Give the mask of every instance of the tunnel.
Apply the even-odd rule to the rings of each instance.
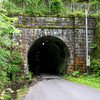
[[[40,74],[43,73],[56,74],[60,74],[67,73],[67,71],[69,60],[69,56],[70,56],[68,47],[67,46],[62,40],[56,37],[50,36],[46,36],[39,38],[33,42],[33,43],[30,47],[29,49],[27,59],[28,57],[28,63],[29,71],[30,71],[34,74],[36,74],[37,70]]]

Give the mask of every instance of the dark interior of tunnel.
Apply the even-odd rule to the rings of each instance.
[[[66,45],[61,39],[51,36],[46,36],[42,37],[33,42],[33,43],[30,48],[28,52],[28,59],[29,71],[30,71],[34,74],[38,74],[36,73],[40,74],[43,73],[56,74],[63,73],[66,68],[64,67],[67,67],[67,62],[68,64],[67,60],[69,55],[69,51],[67,46]]]

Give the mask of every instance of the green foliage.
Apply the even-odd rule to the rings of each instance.
[[[87,76],[87,73],[83,73],[84,76]]]
[[[79,71],[73,71],[72,75],[75,77],[76,77],[80,76],[78,75]]]
[[[29,78],[32,78],[32,75],[33,73],[29,71]]]
[[[92,0],[94,1],[90,0],[90,3],[93,4],[98,4],[100,1],[96,0]]]
[[[36,78],[33,78],[34,81],[36,81]]]
[[[91,67],[90,71],[96,75],[96,76],[100,76],[100,59],[92,59],[91,63]]]
[[[11,80],[15,80],[16,79],[17,71],[20,71],[20,67],[18,65],[10,63],[8,69],[8,73],[12,75],[10,77],[13,79]]]
[[[69,3],[76,2],[76,3],[81,1],[77,0],[49,0],[51,1],[47,0],[19,0],[15,1],[17,0],[12,0],[9,2],[8,0],[4,0],[3,2],[4,6],[7,10],[7,11],[12,12],[19,12],[26,13],[32,15],[41,15],[39,16],[44,15],[55,15],[53,14],[60,15],[66,15],[71,14],[79,16],[83,16],[85,13],[83,8],[85,8],[84,3],[80,8],[74,7],[74,14],[72,11],[72,3],[71,5],[67,4],[66,6],[66,3],[71,2]],[[90,3],[89,8],[93,6],[94,7],[96,6],[94,5],[100,3],[96,0],[92,0],[94,1],[89,0],[92,1],[88,3]],[[93,8],[94,9],[95,11],[95,8]]]
[[[22,61],[24,60],[19,52],[15,51],[13,53],[12,51],[12,56],[11,60],[13,64],[18,64]]]
[[[52,14],[56,14],[61,12],[61,6],[62,8],[61,2],[57,0],[52,0],[54,1],[50,1],[50,10]]]
[[[5,94],[0,97],[2,97],[6,100],[7,100],[11,97],[10,94]]]
[[[21,87],[20,90],[21,91],[17,93],[17,98],[14,100],[20,100],[20,96],[24,94],[27,90],[27,89],[26,85],[25,87]]]
[[[91,46],[92,50],[91,58],[91,62],[90,73],[94,73],[98,78],[100,75],[100,21],[98,18],[97,20],[97,24],[95,29],[95,33],[93,46]]]
[[[0,85],[5,85],[5,83],[9,83],[9,79],[14,79],[12,80],[16,79],[16,76],[17,72],[21,71],[20,69],[22,68],[19,66],[22,61],[23,61],[23,57],[21,55],[18,51],[13,51],[12,53],[11,49],[12,51],[11,47],[12,49],[11,41],[12,43],[11,37],[12,33],[18,33],[21,31],[17,29],[16,29],[13,24],[12,22],[17,20],[17,18],[13,18],[7,17],[7,11],[5,9],[1,8],[0,9]]]
[[[93,44],[90,48],[94,49],[97,48],[97,44],[93,43]]]
[[[67,79],[71,81],[72,81],[83,84],[93,87],[100,89],[100,76],[98,77],[95,76],[95,74],[89,75],[87,78],[87,74],[86,72],[84,76],[84,74],[79,76],[80,77],[74,77],[70,75],[71,76],[60,76]]]
[[[22,73],[22,76],[19,78],[23,80],[25,79],[25,77]]]
[[[23,8],[17,4],[17,3],[23,2],[21,0],[12,0],[12,1],[14,1],[14,2],[11,2],[11,0],[10,1],[9,0],[3,0],[3,8],[6,9],[8,12],[23,12]],[[16,5],[15,2],[16,2]],[[24,1],[24,0],[23,0]]]
[[[1,70],[0,73],[0,85],[4,85],[4,83],[7,83],[9,79],[7,76],[7,73],[5,71]],[[0,69],[1,69],[1,68],[0,67]]]

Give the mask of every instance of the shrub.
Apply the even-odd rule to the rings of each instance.
[[[100,76],[100,59],[92,59],[91,63],[90,72],[95,74],[96,76]]]
[[[78,75],[79,71],[73,71],[72,75],[75,77],[76,77],[80,76]]]
[[[56,14],[61,12],[61,6],[62,8],[61,2],[57,0],[54,0],[50,2],[50,8],[51,14]]]

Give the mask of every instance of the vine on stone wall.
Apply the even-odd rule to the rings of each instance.
[[[100,76],[100,20],[98,17],[97,22],[97,24],[95,28],[95,33],[93,46],[90,48],[94,49],[92,50],[91,61],[90,73],[95,73],[96,76]]]

